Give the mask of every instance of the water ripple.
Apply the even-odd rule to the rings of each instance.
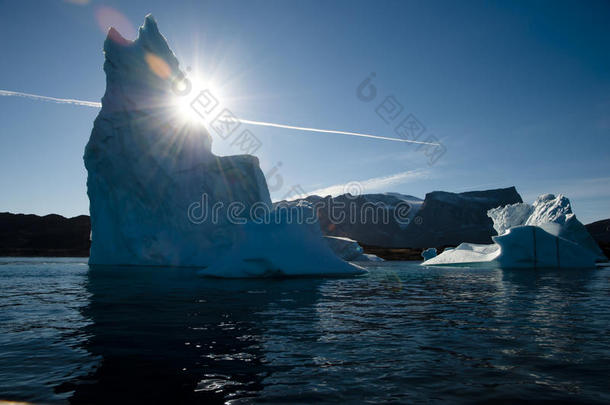
[[[373,263],[367,276],[347,279],[211,280],[196,277],[192,271],[173,269],[121,268],[89,269],[81,259],[0,259],[0,399],[50,403],[248,403],[344,403],[383,402],[396,403],[431,402],[446,403],[551,401],[605,403],[610,401],[607,377],[610,371],[610,269],[567,271],[476,269],[425,269],[413,263]]]

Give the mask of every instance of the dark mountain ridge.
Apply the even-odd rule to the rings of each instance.
[[[610,258],[610,219],[606,219],[591,223],[585,226],[591,235],[599,245],[606,257]]]
[[[12,256],[23,257],[32,256],[69,257],[85,257],[89,256],[90,236],[90,223],[89,216],[85,215],[69,218],[54,214],[43,216],[28,214],[15,214],[4,212],[0,214],[0,256]]]
[[[346,194],[335,197],[328,196],[324,197],[314,196],[288,202],[288,204],[315,203],[322,232],[326,235],[346,237],[356,240],[361,244],[389,248],[420,248],[450,246],[455,246],[462,242],[481,243],[492,243],[491,236],[496,235],[492,221],[487,215],[488,210],[496,207],[523,202],[515,187],[459,193],[436,191],[428,193],[423,201],[415,197],[393,193],[379,194],[365,194],[357,196]],[[388,210],[390,220],[385,222],[380,220],[371,222],[369,217],[371,203],[376,203]],[[333,222],[329,215],[332,207],[343,207],[345,221]],[[401,212],[401,203],[409,205],[408,213]],[[396,219],[409,218],[408,222]],[[346,220],[355,217],[356,221]]]

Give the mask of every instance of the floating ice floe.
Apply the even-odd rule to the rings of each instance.
[[[211,152],[212,137],[202,124],[185,121],[176,101],[182,97],[197,98],[197,92],[185,95],[183,88],[176,85],[184,76],[175,57],[151,16],[147,16],[134,41],[126,40],[112,27],[104,44],[106,83],[106,91],[88,143],[85,150],[84,161],[88,173],[87,190],[90,201],[92,240],[89,263],[95,265],[185,266],[199,268],[201,274],[222,277],[254,277],[274,275],[345,275],[363,273],[362,269],[338,258],[323,239],[317,221],[289,221],[285,215],[297,213],[296,218],[312,218],[308,207],[295,207],[287,213],[280,214],[273,210],[267,185],[257,158],[251,155],[217,156]],[[232,220],[229,215],[231,207],[237,207],[246,213],[255,209],[271,212],[264,223]],[[233,143],[238,136],[245,136],[240,130],[233,133],[226,121],[220,121],[217,129]],[[215,100],[200,100],[200,114],[208,113]],[[223,208],[221,215],[215,215],[214,206]],[[207,118],[211,120],[220,112],[219,108]]]
[[[435,248],[429,248],[422,251],[421,255],[424,259],[425,260],[429,260],[437,256],[437,249]]]
[[[492,262],[496,265],[507,268],[514,267],[593,267],[597,261],[607,260],[587,230],[576,218],[572,211],[569,200],[561,195],[544,194],[538,197],[533,205],[521,203],[508,205],[489,210],[488,214],[494,223],[494,227],[499,235],[492,237],[494,244],[486,245],[463,243],[454,249],[447,249],[440,255],[425,261],[422,265],[467,265]]]
[[[364,253],[363,249],[356,241],[346,237],[326,236],[324,238],[333,251],[344,260],[349,261],[385,261],[376,255]]]

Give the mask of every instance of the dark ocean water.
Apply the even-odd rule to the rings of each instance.
[[[191,270],[154,268],[89,268],[82,259],[4,259],[0,259],[0,399],[45,403],[105,404],[132,403],[348,403],[376,402],[391,403],[436,402],[440,403],[541,402],[610,403],[610,269],[584,270],[516,270],[452,268],[441,269],[423,268],[412,262],[371,264],[368,276],[346,279],[218,280],[196,277]]]

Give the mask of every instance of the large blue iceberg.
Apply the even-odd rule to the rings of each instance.
[[[87,190],[90,201],[91,227],[91,247],[89,263],[95,265],[185,266],[200,268],[201,274],[223,277],[254,277],[272,275],[359,274],[363,270],[338,258],[323,239],[317,221],[289,221],[290,215],[298,211],[298,218],[315,218],[304,205],[279,213],[273,209],[267,185],[257,158],[251,155],[217,156],[211,152],[212,138],[202,124],[184,122],[179,113],[172,85],[183,76],[177,60],[151,16],[147,16],[134,41],[126,40],[112,27],[104,44],[106,83],[106,91],[84,155],[84,161],[88,173]],[[235,221],[225,215],[209,216],[199,215],[195,222],[189,213],[194,204],[203,200],[210,205],[227,207],[237,204],[246,212],[254,208],[269,211],[265,222]]]

